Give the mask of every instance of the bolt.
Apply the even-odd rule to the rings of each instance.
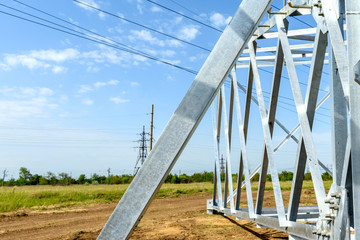
[[[340,198],[341,197],[341,193],[335,192],[337,193],[331,193],[330,195],[331,197]]]
[[[335,218],[335,214],[329,213],[330,214],[326,214],[325,217],[327,218],[334,219]]]
[[[330,207],[330,209],[338,210],[339,209],[339,205],[335,204],[332,204],[328,207]]]

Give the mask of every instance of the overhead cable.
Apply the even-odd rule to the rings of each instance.
[[[144,54],[137,51],[130,50],[126,48],[115,45],[102,40],[97,40],[89,37],[83,36],[70,32],[61,29],[48,25],[29,19],[13,14],[7,12],[1,11],[0,12],[0,13],[16,18],[26,21],[52,29],[58,31],[74,36],[91,41],[97,43],[111,47],[117,49],[121,51],[127,52],[132,54],[141,56],[155,61],[163,63],[168,65],[185,71],[191,73],[195,75],[197,74],[197,71],[192,70],[188,68],[177,65],[172,63],[152,56],[148,54]]]
[[[136,22],[125,18],[121,16],[115,14],[101,9],[97,7],[93,6],[81,1],[76,0],[72,0],[77,3],[96,10],[98,11],[114,17],[141,27],[146,29],[157,33],[176,40],[181,42],[203,50],[209,52],[211,52],[211,50],[198,45],[185,40],[181,39],[169,34],[159,31],[155,29]]]
[[[219,32],[221,33],[224,32],[220,29],[214,27],[210,25],[197,20],[193,18],[179,12],[165,6],[155,2],[151,0],[145,0],[157,6],[167,10],[181,16],[193,21],[209,28]],[[76,0],[75,0],[73,1],[78,1]]]

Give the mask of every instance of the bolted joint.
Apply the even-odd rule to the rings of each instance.
[[[339,192],[334,192],[336,193],[331,193],[330,196],[333,197],[337,198],[341,198],[341,193]]]
[[[325,217],[325,218],[330,219],[335,219],[336,215],[332,213],[328,213],[330,214],[326,214]]]
[[[330,209],[338,210],[339,209],[339,205],[337,204],[332,204],[328,207],[330,207]]]
[[[335,204],[335,199],[332,198],[328,198],[324,200],[325,203],[330,204]]]

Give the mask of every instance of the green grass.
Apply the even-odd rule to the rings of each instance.
[[[116,202],[121,198],[128,186],[129,185],[73,185],[71,186],[34,186],[12,187],[0,187],[0,212],[6,212],[15,211],[21,209],[35,209],[60,208],[75,205],[84,205],[97,203]],[[193,183],[191,184],[164,184],[161,188],[156,197],[158,198],[177,197],[187,194],[207,193],[211,193],[213,189],[213,183]],[[281,186],[283,190],[291,190],[291,181],[288,182],[281,182]],[[306,189],[312,189],[312,181],[305,181],[303,188]],[[272,183],[269,181],[266,185],[266,190],[272,190]],[[329,189],[331,185],[331,181],[325,181],[325,188]],[[257,190],[258,186],[257,181],[252,184],[252,190]]]

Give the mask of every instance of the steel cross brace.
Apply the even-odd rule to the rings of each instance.
[[[220,87],[226,79],[239,56],[252,36],[257,26],[265,14],[272,2],[271,0],[244,0],[239,7],[230,23],[225,30],[196,77],[194,81],[157,142],[143,165],[125,193],[98,237],[98,239],[108,240],[115,239],[127,239],[136,225],[138,223],[156,194],[200,122],[215,97]]]

